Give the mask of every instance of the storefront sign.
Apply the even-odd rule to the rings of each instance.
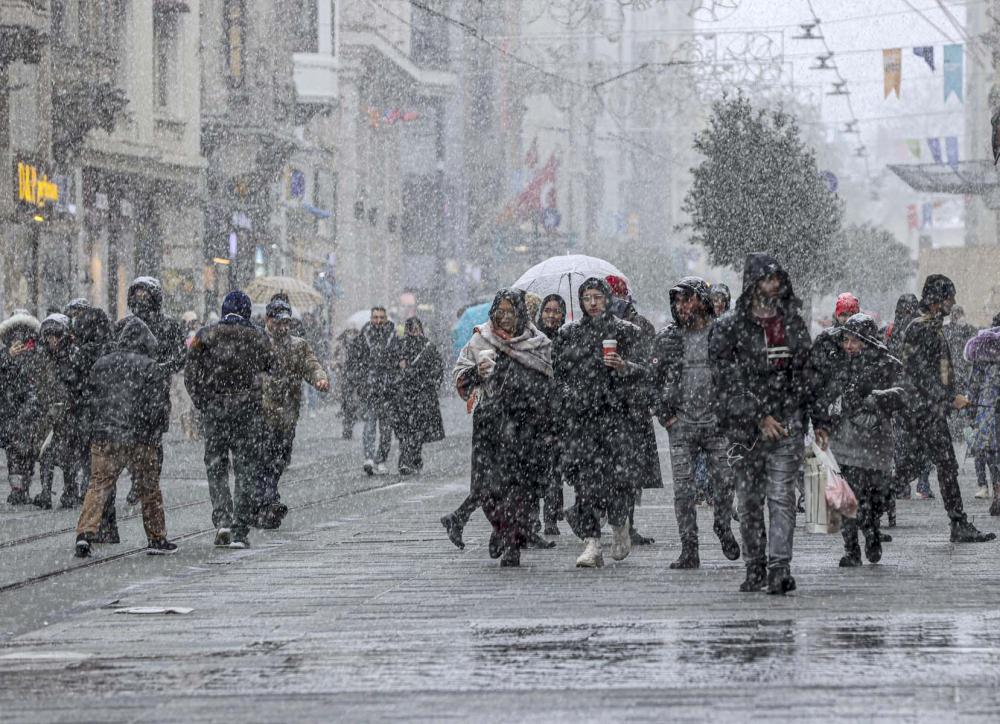
[[[49,181],[47,175],[43,173],[39,176],[38,169],[29,163],[17,162],[17,200],[40,208],[50,201],[54,203],[59,200],[58,184]]]

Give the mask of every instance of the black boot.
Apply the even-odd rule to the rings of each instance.
[[[631,546],[638,546],[651,545],[656,542],[654,538],[644,536],[635,529],[631,527],[630,532]]]
[[[845,541],[845,554],[840,560],[839,567],[853,567],[862,566],[861,551],[859,543],[856,536],[851,544]]]
[[[682,542],[682,550],[678,559],[670,564],[668,568],[676,570],[691,569],[696,569],[700,567],[700,562],[698,544],[697,540],[691,541],[686,540]]]
[[[451,513],[441,518],[440,521],[446,530],[449,538],[454,545],[463,551],[465,546],[462,537],[464,527],[455,514]]]
[[[49,510],[53,508],[51,491],[43,490],[32,500],[32,504],[41,509],[45,510]]]
[[[989,509],[989,516],[1000,516],[1000,495],[997,494],[999,491],[995,488],[994,498]]]
[[[491,534],[488,545],[488,550],[490,558],[495,559],[500,558],[503,554],[506,547],[501,539],[494,530]]]
[[[765,566],[758,564],[752,564],[747,566],[746,573],[746,578],[739,588],[740,592],[757,592],[763,590],[767,576],[767,571]]]
[[[796,590],[796,584],[795,580],[791,575],[789,566],[779,566],[768,570],[768,595],[784,595],[789,592]]]
[[[581,533],[579,515],[579,510],[578,505],[574,503],[575,504],[565,509],[564,514],[564,518],[573,533],[582,540],[584,537]]]
[[[877,528],[868,534],[865,539],[865,556],[870,563],[878,563],[881,559],[882,555],[881,536]]]
[[[996,533],[983,533],[965,519],[958,521],[952,521],[950,540],[953,543],[978,543],[991,541],[996,538]]]
[[[887,511],[888,527],[892,528],[896,527],[896,498],[894,494],[890,493],[887,498]],[[884,535],[883,537],[883,542],[888,542]]]
[[[520,563],[520,549],[516,546],[507,546],[504,550],[501,558],[500,567],[518,567]]]
[[[92,553],[91,546],[91,537],[87,533],[78,534],[75,546],[75,557],[82,558],[90,557]]]
[[[554,548],[557,544],[553,541],[548,541],[536,532],[534,531],[530,534],[529,544],[532,548],[541,549],[547,549]]]
[[[715,531],[720,541],[723,552],[726,558],[731,561],[738,560],[741,555],[741,546],[730,528],[720,530],[718,527]]]
[[[551,536],[556,536],[561,535],[560,531],[557,525],[557,522],[555,518],[546,519],[544,526],[544,535]]]

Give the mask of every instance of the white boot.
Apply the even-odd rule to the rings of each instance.
[[[603,567],[604,564],[600,538],[585,538],[585,548],[583,552],[578,558],[576,562],[576,567]]]
[[[623,560],[629,555],[631,548],[630,524],[627,520],[623,525],[613,527],[612,558],[617,561]]]

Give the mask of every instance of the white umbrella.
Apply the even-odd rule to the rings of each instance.
[[[567,255],[552,257],[536,265],[523,274],[513,285],[514,288],[537,294],[543,298],[550,294],[560,294],[568,305],[569,314],[568,319],[573,321],[579,286],[590,277],[604,278],[610,275],[618,276],[627,282],[625,275],[613,265],[601,259],[584,255]]]

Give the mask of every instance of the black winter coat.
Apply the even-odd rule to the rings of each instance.
[[[156,340],[143,322],[134,316],[121,329],[115,351],[100,358],[94,365],[90,373],[89,384],[93,394],[90,403],[92,419],[91,439],[97,442],[113,442],[123,444],[158,444],[162,435],[164,418],[169,412],[158,392],[167,372],[155,361]]]
[[[762,253],[750,253],[744,271],[743,289],[732,314],[724,315],[714,327],[710,346],[718,387],[722,426],[733,441],[748,442],[759,436],[758,423],[770,415],[787,428],[789,422],[800,415],[804,426],[813,406],[815,377],[811,361],[811,339],[807,325],[799,313],[801,304],[795,296],[789,277],[774,258]],[[783,317],[786,342],[781,347],[768,349],[764,328],[753,318],[752,301],[757,282],[773,272],[783,280],[777,307]],[[781,366],[773,365],[771,356],[784,360]]]
[[[352,344],[348,354],[348,369],[362,404],[368,406],[379,405],[394,399],[394,385],[400,357],[398,347],[399,340],[391,323],[387,323],[379,330],[367,322]]]
[[[397,395],[393,426],[399,439],[416,437],[425,443],[440,441],[445,437],[438,392],[444,375],[443,360],[435,345],[424,337],[405,336],[398,344],[399,359],[406,362],[406,369],[398,370],[396,384]]]
[[[90,372],[99,359],[113,350],[111,324],[105,312],[98,308],[86,308],[72,323],[73,338],[69,347],[67,363],[61,370],[74,417],[80,421],[81,433],[88,435],[92,424],[92,411],[90,407],[93,391],[90,385]]]
[[[30,456],[33,445],[37,417],[36,388],[34,372],[37,337],[40,326],[36,318],[25,315],[16,315],[0,324],[0,445],[9,449],[17,449],[22,456]],[[9,350],[15,340],[26,344],[27,349],[16,356],[11,356]]]
[[[226,409],[252,404],[260,405],[262,398],[262,375],[271,370],[274,363],[273,349],[268,334],[262,329],[235,314],[231,314],[221,321],[203,328],[195,335],[190,344],[184,378],[186,387],[197,409],[221,408]]]
[[[907,424],[912,429],[923,428],[926,422],[947,417],[952,410],[951,405],[956,395],[956,380],[949,346],[943,330],[942,317],[930,314],[925,308],[921,308],[920,313],[906,328],[902,341],[899,355],[905,371],[904,382],[908,414]]]

